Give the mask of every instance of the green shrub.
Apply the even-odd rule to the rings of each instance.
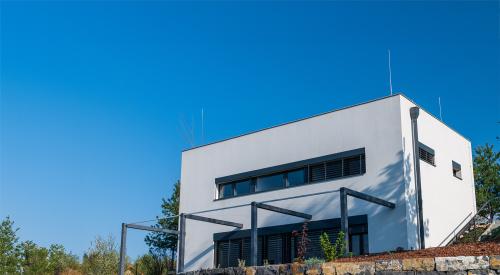
[[[337,238],[335,242],[336,243],[332,245],[329,238],[327,233],[325,232],[324,231],[320,237],[320,243],[324,254],[327,261],[332,261],[345,255],[346,250],[345,233],[342,231],[340,231]]]

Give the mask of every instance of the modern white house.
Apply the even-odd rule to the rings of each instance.
[[[239,258],[249,264],[274,264],[291,262],[297,255],[298,237],[291,232],[301,230],[306,219],[260,208],[254,222],[257,228],[255,242],[258,246],[252,250],[252,201],[310,215],[307,225],[310,242],[305,257],[322,256],[319,240],[321,232],[327,232],[333,242],[344,224],[341,220],[341,188],[345,188],[392,203],[393,208],[349,196],[345,205],[348,212],[345,223],[348,233],[349,250],[355,255],[403,249],[407,250],[444,245],[457,229],[476,213],[471,147],[471,142],[400,93],[367,102],[186,150],[182,154],[180,212],[239,224],[241,228],[187,218],[183,225],[181,271],[189,271],[205,268],[237,266]],[[251,255],[255,249],[257,262],[253,263]]]

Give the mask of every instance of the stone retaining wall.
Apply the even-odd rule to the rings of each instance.
[[[500,256],[469,256],[447,257],[423,258],[399,259],[381,260],[361,262],[328,262],[315,267],[308,267],[305,265],[295,263],[289,264],[249,267],[222,268],[194,271],[183,273],[185,275],[333,275],[356,274],[377,274],[398,275],[437,274],[486,275],[500,274]]]

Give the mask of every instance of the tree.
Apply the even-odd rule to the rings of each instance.
[[[114,238],[109,236],[106,240],[99,236],[97,236],[95,240],[83,257],[82,269],[84,274],[90,275],[113,274],[118,274],[119,255],[116,249],[116,246]]]
[[[46,274],[51,274],[48,260],[48,253],[49,255],[48,249],[44,248],[45,247],[40,247],[31,241],[26,241],[21,244],[22,250],[22,266],[23,274],[31,275]]]
[[[153,232],[146,236],[145,241],[148,246],[151,254],[167,258],[168,252],[170,252],[171,257],[171,261],[173,261],[174,255],[177,249],[177,235]],[[163,217],[170,217],[179,215],[180,184],[178,180],[174,185],[172,194],[169,199],[162,199],[162,205],[161,205]],[[178,226],[178,218],[161,218],[157,217],[158,221],[155,227],[174,230],[177,230]]]
[[[500,152],[495,152],[493,146],[487,144],[484,146],[479,146],[475,149],[474,166],[474,174],[476,193],[476,203],[478,208],[482,206],[483,204],[488,203],[485,209],[479,214],[487,215],[490,221],[493,221],[494,215],[500,211],[500,200],[498,199],[500,196],[500,166],[499,162],[500,156]]]
[[[162,275],[167,274],[168,268],[168,257],[162,257],[156,254],[148,253],[140,257],[136,260],[134,265],[132,268],[134,274],[153,275]]]
[[[63,245],[54,244],[49,247],[48,252],[48,262],[51,273],[58,275],[70,270],[80,270],[80,265],[79,260],[77,256],[71,253],[67,253]]]
[[[20,272],[21,254],[21,248],[18,242],[18,238],[15,233],[20,229],[14,229],[13,226],[14,222],[7,216],[0,224],[0,274],[12,274]]]

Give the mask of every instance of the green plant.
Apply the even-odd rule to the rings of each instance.
[[[238,267],[242,268],[246,266],[246,261],[241,259],[238,259]]]
[[[269,266],[269,260],[268,259],[264,259],[263,261],[263,265],[265,266]]]
[[[306,259],[304,262],[307,268],[310,269],[315,268],[319,268],[325,261],[326,260],[322,259],[316,257],[313,257]]]
[[[308,237],[308,223],[304,222],[302,226],[302,229],[300,233],[299,232],[294,230],[292,233],[292,236],[295,237],[299,238],[300,237],[298,245],[297,254],[295,261],[301,263],[304,261],[306,253],[307,253],[307,247],[310,242],[310,240]]]
[[[324,231],[320,237],[320,244],[322,248],[324,254],[327,261],[332,261],[338,258],[342,257],[346,254],[346,250],[345,233],[342,231],[340,231],[334,244],[331,243],[327,233],[325,232]]]

